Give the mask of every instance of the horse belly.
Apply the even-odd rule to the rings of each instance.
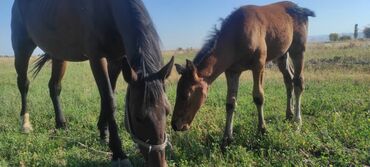
[[[82,45],[81,46],[82,42],[80,42],[72,37],[69,39],[65,39],[69,37],[64,38],[65,40],[55,37],[55,35],[47,36],[41,36],[33,35],[33,39],[37,46],[46,53],[50,54],[52,57],[57,59],[71,61],[80,61],[88,59],[85,55],[84,57],[85,51]]]
[[[282,56],[288,51],[289,47],[287,44],[287,47],[276,48],[275,46],[275,48],[273,47],[268,48],[268,52],[266,62],[268,62],[278,58]]]
[[[50,54],[51,56],[52,57],[56,59],[70,61],[84,61],[89,59],[87,55],[83,52],[83,50],[78,49],[71,47],[66,48],[60,47],[61,48],[56,48],[52,50],[48,48],[44,49],[40,47],[43,51]],[[47,50],[48,49],[50,50]]]
[[[292,42],[292,35],[286,34],[282,34],[282,35],[276,38],[272,39],[269,40],[271,41],[266,41],[267,45],[267,60],[265,61],[270,61],[282,56],[288,51]]]
[[[278,26],[271,30],[267,32],[266,42],[267,48],[267,61],[270,61],[279,57],[280,57],[286,53],[290,47],[292,43],[293,39],[293,28],[289,22],[285,22],[281,27]]]

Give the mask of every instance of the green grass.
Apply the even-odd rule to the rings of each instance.
[[[289,122],[284,121],[286,101],[285,90],[282,77],[275,66],[266,70],[265,99],[265,116],[269,133],[263,136],[257,134],[257,113],[251,96],[252,84],[250,72],[243,74],[239,92],[239,96],[234,123],[234,134],[235,140],[225,154],[221,153],[219,147],[222,138],[225,121],[225,106],[226,84],[223,75],[212,84],[206,104],[201,109],[194,121],[190,130],[186,132],[174,132],[170,127],[170,115],[167,124],[167,131],[171,136],[173,151],[167,150],[167,159],[169,166],[328,166],[357,166],[370,165],[370,49],[368,41],[354,44],[310,44],[307,50],[306,59],[305,82],[306,86],[302,103],[303,125],[300,131],[296,131],[294,126]],[[70,63],[63,81],[62,104],[69,128],[68,130],[55,130],[54,113],[47,86],[50,75],[50,65],[46,66],[35,80],[31,81],[29,93],[29,110],[34,130],[31,134],[20,134],[19,118],[20,106],[20,95],[17,89],[15,72],[12,58],[0,58],[0,166],[109,166],[109,155],[97,152],[92,149],[108,152],[108,146],[100,143],[96,125],[100,107],[98,92],[87,62],[81,63]],[[118,110],[116,117],[120,125],[120,134],[124,147],[134,165],[142,166],[144,161],[123,127],[123,99],[126,86],[121,77],[118,82],[117,93]],[[167,84],[168,95],[172,104],[174,104],[178,75],[174,71]],[[187,55],[177,55],[175,60],[179,63],[184,63],[186,58],[192,59],[193,54]],[[90,148],[85,148],[78,143],[82,143]],[[171,57],[165,55],[166,62]]]

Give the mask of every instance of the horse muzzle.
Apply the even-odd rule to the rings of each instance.
[[[181,121],[172,121],[172,127],[174,131],[188,131],[186,130],[190,129],[190,125],[186,123],[182,123]]]

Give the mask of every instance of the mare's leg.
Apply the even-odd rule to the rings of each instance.
[[[291,58],[294,68],[293,84],[294,84],[295,104],[295,112],[294,121],[298,123],[300,125],[302,124],[301,111],[301,96],[304,89],[304,81],[302,71],[303,73],[304,59],[304,48],[306,47],[298,46],[294,46],[296,47],[290,49],[289,53],[290,53]]]
[[[286,118],[287,120],[291,120],[293,118],[292,105],[292,101],[293,83],[293,72],[288,62],[288,53],[282,57],[277,60],[277,64],[279,68],[279,69],[283,75],[285,85],[286,89],[287,97]]]
[[[226,109],[226,123],[224,131],[223,141],[222,142],[221,149],[224,151],[227,146],[232,142],[233,138],[233,117],[236,105],[237,96],[239,84],[239,79],[241,72],[238,72],[226,71],[225,74],[227,81],[227,90]]]
[[[22,132],[27,133],[33,130],[29,118],[29,114],[27,110],[27,96],[29,85],[29,80],[27,76],[28,65],[30,57],[33,51],[37,47],[28,35],[23,25],[14,18],[12,21],[12,34],[11,36],[12,40],[12,44],[15,56],[15,67],[17,74],[17,83],[18,87],[21,97],[22,106],[20,115],[21,119],[21,126]]]
[[[62,87],[61,86],[61,82],[64,75],[67,63],[65,61],[52,59],[52,74],[49,82],[49,86],[50,96],[52,100],[54,108],[55,114],[56,128],[66,128],[66,121],[64,115],[63,115],[60,103],[60,95]]]
[[[108,70],[111,87],[113,91],[114,92],[115,92],[116,84],[118,77],[122,69],[122,63],[121,59],[117,60],[111,60],[107,59]],[[103,110],[103,108],[101,108],[100,116],[99,117],[98,123],[97,125],[100,131],[100,137],[102,141],[108,142],[109,140],[109,136],[107,119]]]
[[[101,98],[101,104],[102,110],[107,119],[109,130],[109,147],[113,153],[112,160],[127,159],[127,155],[123,152],[122,147],[121,141],[119,137],[118,132],[117,125],[114,117],[114,113],[116,109],[115,101],[109,77],[108,70],[105,59],[98,56],[100,55],[94,55],[96,56],[90,59],[90,65],[93,72],[94,77],[98,86],[99,91]],[[99,129],[102,131],[103,129]],[[103,127],[98,127],[101,128]]]
[[[109,76],[111,84],[112,89],[115,93],[116,83],[119,75],[122,70],[122,59],[117,59],[119,60],[108,60],[108,66]]]
[[[263,80],[265,66],[267,54],[267,51],[264,49],[260,49],[256,52],[257,54],[257,58],[254,63],[254,67],[252,68],[253,80],[253,100],[256,106],[258,113],[258,128],[261,133],[265,133],[266,131],[266,125],[264,120],[263,109],[264,99]]]

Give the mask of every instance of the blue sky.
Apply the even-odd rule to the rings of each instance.
[[[143,0],[151,15],[162,40],[162,49],[175,49],[179,47],[185,48],[189,47],[198,48],[202,45],[204,40],[214,25],[219,24],[219,18],[224,18],[234,9],[240,6],[248,4],[262,5],[272,3],[278,1],[272,0]],[[317,17],[310,19],[309,36],[328,34],[332,32],[343,33],[353,32],[354,24],[359,24],[360,30],[366,26],[370,26],[370,12],[369,8],[370,4],[370,0],[294,0],[294,2],[303,7],[306,7],[316,12]],[[10,38],[10,16],[13,0],[0,0],[0,55],[13,55]],[[36,51],[38,54],[42,51]]]

